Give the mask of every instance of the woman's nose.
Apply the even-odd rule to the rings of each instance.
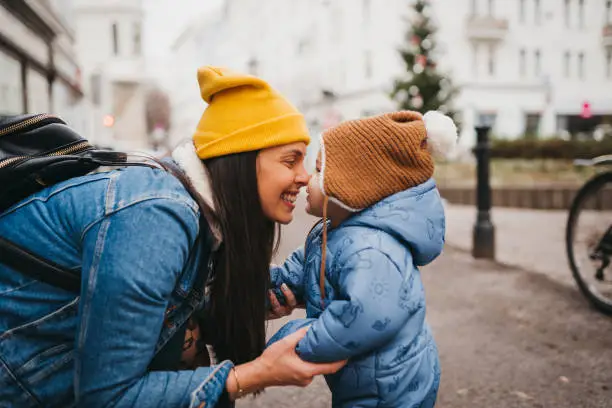
[[[303,185],[307,185],[310,179],[310,176],[306,169],[303,165],[301,165],[296,176],[295,180],[297,184]]]

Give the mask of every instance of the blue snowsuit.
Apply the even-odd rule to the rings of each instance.
[[[443,207],[434,180],[430,179],[419,186],[397,193],[354,215],[335,228],[328,231],[325,277],[324,307],[322,307],[319,281],[322,250],[322,222],[311,231],[304,246],[293,253],[282,266],[273,267],[271,271],[272,284],[279,297],[281,283],[287,284],[299,301],[306,304],[307,319],[293,320],[278,331],[268,345],[306,325],[313,325],[298,345],[297,352],[303,360],[314,362],[327,362],[349,359],[349,363],[339,372],[325,377],[333,394],[333,407],[434,407],[439,384],[440,372],[437,347],[425,319],[425,296],[418,267],[432,262],[441,252],[444,244],[445,220]]]

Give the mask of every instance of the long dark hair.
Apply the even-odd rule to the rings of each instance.
[[[203,161],[209,173],[215,202],[215,215],[220,224],[224,240],[215,259],[215,273],[211,291],[210,317],[213,323],[209,330],[213,327],[217,330],[214,337],[214,348],[219,359],[229,359],[238,364],[252,360],[261,354],[265,346],[266,297],[270,282],[269,268],[272,257],[277,249],[280,237],[278,225],[264,215],[258,192],[257,173],[257,151],[224,156]]]

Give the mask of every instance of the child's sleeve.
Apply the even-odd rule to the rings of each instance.
[[[297,352],[304,360],[312,362],[330,362],[349,358],[380,347],[393,337],[422,304],[424,297],[422,289],[414,285],[414,270],[411,259],[406,259],[404,265],[408,265],[408,275],[404,276],[396,263],[385,254],[377,249],[363,249],[349,256],[347,260],[340,265],[340,294],[344,300],[332,301],[321,315],[314,323],[304,338],[298,343]]]
[[[285,301],[284,295],[280,289],[281,284],[285,283],[293,293],[295,296],[298,304],[304,304],[304,290],[303,286],[304,276],[304,248],[302,247],[294,251],[281,266],[271,265],[270,269],[271,287],[280,303],[284,305]]]

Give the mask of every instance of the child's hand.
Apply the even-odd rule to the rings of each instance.
[[[302,328],[309,327],[316,321],[316,319],[310,318],[299,318],[297,319],[293,319],[284,324],[279,330],[270,337],[266,344],[266,348],[270,347],[273,344],[295,332]]]
[[[281,290],[286,300],[285,305],[281,305],[273,291],[269,289],[269,298],[271,305],[271,309],[268,313],[267,319],[270,320],[277,319],[286,316],[290,315],[295,308],[298,307],[296,299],[292,291],[284,284],[281,284]]]

